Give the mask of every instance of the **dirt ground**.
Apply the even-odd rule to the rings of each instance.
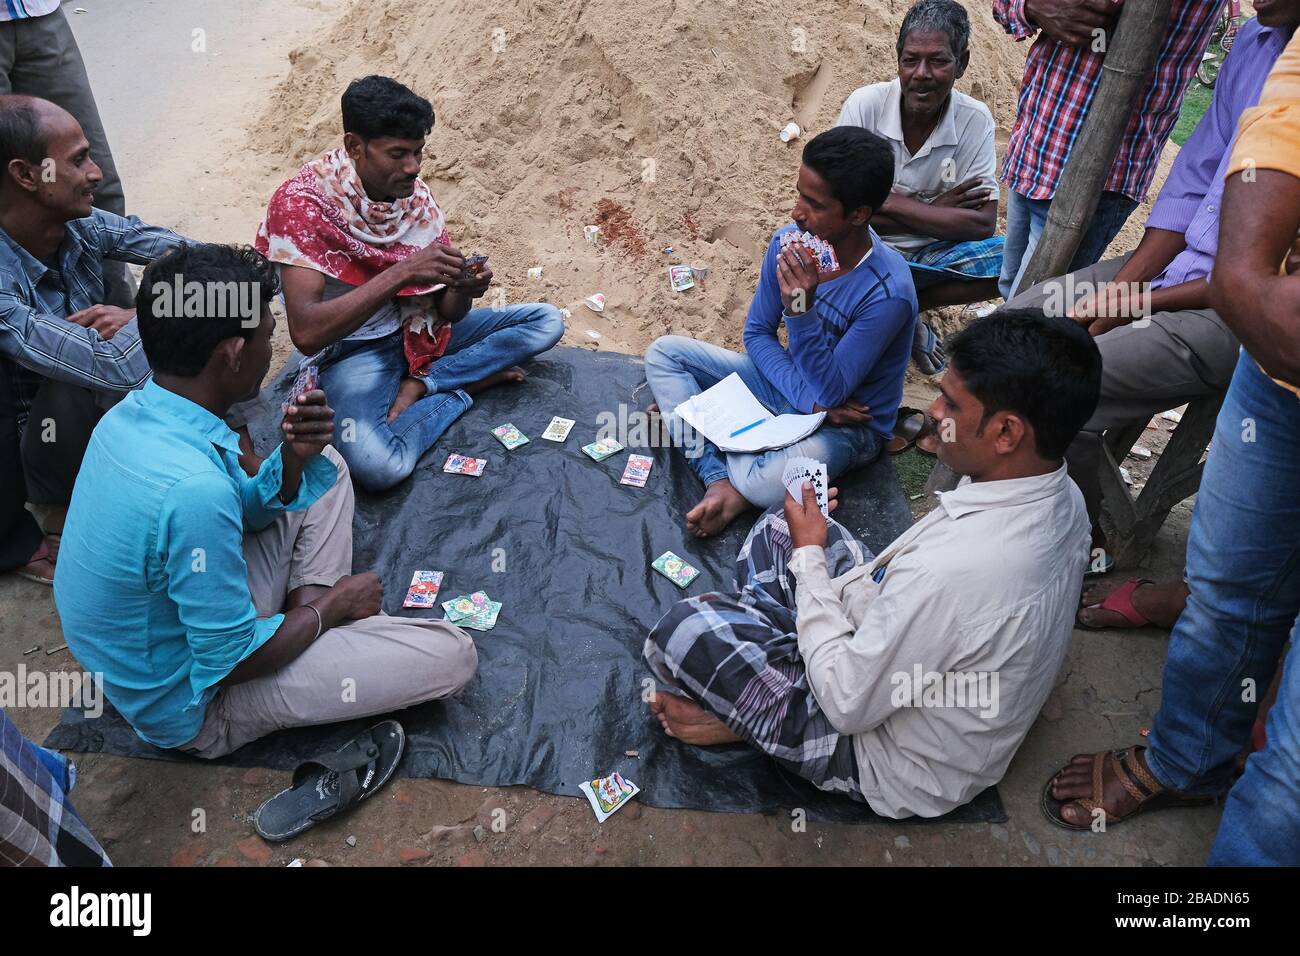
[[[660,810],[634,802],[600,826],[582,797],[554,796],[523,787],[492,789],[431,780],[396,780],[358,812],[318,827],[287,846],[269,846],[251,833],[250,814],[260,802],[287,784],[286,773],[131,760],[96,754],[74,755],[80,771],[73,802],[118,865],[284,865],[297,857],[337,865],[548,864],[1197,865],[1205,860],[1218,822],[1217,807],[1146,816],[1104,833],[1073,834],[1053,827],[1037,808],[1042,784],[1072,753],[1134,743],[1157,711],[1166,634],[1150,631],[1077,632],[1064,675],[999,788],[1011,819],[1004,825],[927,823],[795,826],[785,817]],[[277,122],[268,106],[286,76],[288,52],[325,34],[350,8],[346,0],[225,0],[219,21],[200,0],[131,0],[127,17],[111,15],[108,0],[80,0],[85,14],[70,14],[86,59],[133,213],[199,238],[249,242],[266,197],[293,166],[246,147],[249,126]],[[0,575],[0,669],[76,667],[63,644],[49,589]],[[1181,572],[1191,501],[1176,507],[1149,558],[1143,575],[1163,579]],[[15,708],[9,713],[24,733],[39,742],[58,720],[55,710]],[[934,384],[915,377],[908,382],[907,403],[925,406]],[[599,347],[642,348],[645,333],[619,334],[611,333]],[[205,30],[206,53],[193,51],[194,29]],[[593,344],[581,326],[565,342]],[[1165,437],[1149,432],[1144,442],[1159,450]],[[1128,460],[1138,482],[1146,466]],[[205,819],[205,832],[194,832],[196,815]]]

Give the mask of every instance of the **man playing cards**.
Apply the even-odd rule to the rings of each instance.
[[[295,346],[306,356],[318,355],[322,387],[333,396],[341,420],[356,428],[338,446],[358,484],[372,492],[387,489],[408,477],[421,457],[485,388],[525,380],[517,364],[554,346],[564,332],[560,310],[544,303],[473,308],[474,301],[487,294],[493,271],[484,263],[473,263],[450,243],[442,211],[419,176],[426,138],[435,122],[431,103],[389,77],[371,76],[352,82],[342,97],[343,144],[304,166],[273,195],[256,246],[281,269],[289,331]]]
[[[748,508],[777,506],[785,496],[782,474],[790,457],[807,457],[825,463],[831,479],[872,462],[892,435],[917,314],[916,296],[907,263],[867,225],[893,186],[894,157],[886,141],[860,128],[838,127],[811,139],[804,150],[792,220],[771,238],[744,329],[745,355],[679,335],[658,338],[646,352],[646,378],[675,443],[681,445],[691,467],[706,488],[702,500],[686,513],[687,530],[700,537],[716,534]],[[699,434],[686,435],[675,407],[736,372],[756,398],[774,414],[827,412],[826,421],[815,433],[789,447],[756,454],[724,453]],[[812,238],[788,243],[783,237],[790,232],[810,233]],[[788,334],[788,348],[777,337],[783,322]],[[829,244],[826,256],[808,247]]]
[[[457,626],[429,619],[388,617],[381,612],[382,586],[376,573],[352,574],[353,492],[345,463],[331,447],[335,415],[320,388],[294,398],[281,424],[283,439],[251,477],[240,467],[237,435],[221,420],[233,403],[256,393],[269,368],[274,324],[270,303],[279,288],[273,266],[252,250],[199,244],[170,251],[146,268],[138,302],[139,337],[154,373],[153,380],[108,411],[94,431],[73,493],[53,584],[67,647],[86,670],[102,675],[104,693],[146,742],[215,758],[280,728],[319,724],[388,712],[455,693],[472,678],[478,661],[472,640]],[[251,312],[176,313],[156,291],[179,276],[210,289],[238,285],[253,292]]]
[[[967,479],[876,557],[838,523],[823,516],[810,483],[759,519],[738,555],[739,595],[712,593],[681,600],[653,627],[643,656],[669,692],[655,693],[650,706],[668,734],[690,745],[746,741],[818,787],[868,804],[875,813],[894,818],[943,815],[999,781],[1052,690],[1069,645],[1085,565],[1088,522],[1081,494],[1066,472],[1063,453],[1097,405],[1102,361],[1092,338],[1076,323],[1023,309],[978,319],[951,341],[950,364],[930,413],[949,429],[937,455]]]

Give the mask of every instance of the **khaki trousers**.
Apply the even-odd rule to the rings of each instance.
[[[181,749],[205,758],[219,757],[269,733],[289,727],[317,725],[390,712],[457,693],[474,675],[478,660],[472,640],[463,630],[443,621],[380,615],[330,628],[295,659],[275,673],[222,689],[208,707],[200,733]],[[332,489],[306,510],[283,515],[267,529],[245,535],[244,547],[251,593],[260,618],[279,613],[289,592],[306,585],[331,585],[351,573],[354,496],[347,466],[332,447],[324,451],[340,472]]]
[[[1142,419],[1179,406],[1199,396],[1225,391],[1238,359],[1239,342],[1215,312],[1209,309],[1154,313],[1142,322],[1123,325],[1095,338],[1103,360],[1100,400],[1094,413],[1065,454],[1069,472],[1083,494],[1092,524],[1096,526],[1101,500],[1101,487],[1098,475],[1102,459],[1102,435],[1104,430]],[[1110,281],[1127,259],[1128,255],[1098,263],[1073,273],[1077,293],[1079,284]],[[1036,285],[1008,301],[1003,308],[1027,307],[1042,308],[1047,302],[1052,285],[1064,282],[1059,278]]]

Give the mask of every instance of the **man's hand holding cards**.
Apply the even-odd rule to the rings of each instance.
[[[790,460],[783,477],[787,492],[785,503],[785,515],[792,548],[796,549],[807,546],[826,547],[828,532],[828,518],[837,505],[838,488],[827,487],[825,465],[805,458]]]

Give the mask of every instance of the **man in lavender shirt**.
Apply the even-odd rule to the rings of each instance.
[[[1150,417],[1202,395],[1225,391],[1235,368],[1240,344],[1210,305],[1208,279],[1215,259],[1224,179],[1241,113],[1256,104],[1267,75],[1300,22],[1300,0],[1273,0],[1257,6],[1257,18],[1244,24],[1217,80],[1211,105],[1180,152],[1153,207],[1138,247],[1131,253],[1039,284],[1009,300],[1005,307],[1040,307],[1047,313],[1064,314],[1086,326],[1095,339],[1104,360],[1101,396],[1095,413],[1066,454],[1070,474],[1083,492],[1093,530],[1093,549],[1106,547],[1099,527],[1101,439],[1107,429]],[[1132,593],[1133,609],[1150,622],[1170,627],[1186,601],[1186,588],[1182,582],[1167,584],[1143,584]],[[1085,606],[1079,622],[1093,626],[1133,626],[1115,611]],[[1089,588],[1084,604],[1101,603],[1113,588],[1110,582]]]

